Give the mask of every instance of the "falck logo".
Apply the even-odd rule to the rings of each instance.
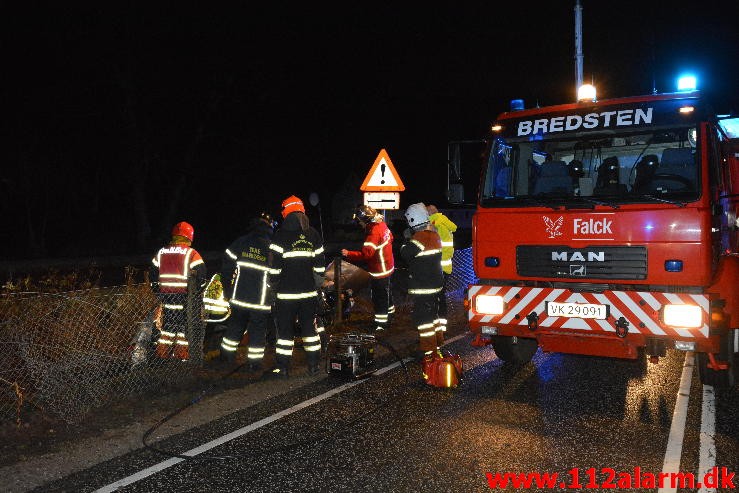
[[[552,239],[562,235],[562,233],[560,230],[563,224],[563,216],[561,216],[557,219],[553,221],[553,220],[546,216],[542,216],[543,219],[546,225],[546,231],[549,235],[549,238]]]
[[[569,266],[570,272],[570,276],[576,277],[575,276],[585,277],[586,273],[586,266],[584,265],[571,265]]]

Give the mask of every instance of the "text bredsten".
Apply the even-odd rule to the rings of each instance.
[[[542,133],[552,133],[577,130],[581,128],[588,129],[628,126],[644,124],[651,124],[652,120],[653,110],[651,107],[645,110],[639,109],[630,109],[614,111],[606,111],[599,113],[590,113],[583,116],[579,115],[571,115],[522,121],[518,122],[517,136],[536,135]]]

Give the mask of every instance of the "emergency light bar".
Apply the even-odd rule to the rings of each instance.
[[[697,80],[695,76],[691,75],[685,75],[678,78],[677,83],[677,92],[684,92],[695,91],[697,87]]]

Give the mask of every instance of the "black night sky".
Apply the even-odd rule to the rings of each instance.
[[[283,197],[318,192],[328,222],[332,200],[342,184],[363,178],[381,148],[386,148],[408,190],[401,195],[401,207],[419,200],[441,203],[446,183],[446,146],[450,140],[482,138],[495,115],[508,109],[509,99],[523,98],[528,106],[571,102],[574,96],[574,0],[546,2],[348,3],[243,3],[241,8],[210,3],[151,3],[45,6],[1,9],[6,65],[3,76],[5,156],[0,173],[2,223],[0,259],[147,253],[158,247],[175,221],[188,220],[196,227],[196,249],[219,249],[243,232],[249,217],[263,208],[276,213]],[[735,2],[583,1],[584,79],[595,81],[600,99],[673,90],[677,74],[690,69],[720,112],[739,112],[739,40]]]

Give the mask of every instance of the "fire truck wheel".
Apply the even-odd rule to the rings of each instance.
[[[720,353],[716,356],[716,360],[728,363],[729,366],[727,370],[714,370],[708,367],[709,359],[706,353],[698,353],[698,365],[701,383],[705,385],[710,385],[719,388],[732,388],[739,380],[739,355],[735,346],[736,329],[721,337],[721,348]]]
[[[538,349],[538,343],[536,339],[530,338],[521,338],[514,336],[493,336],[493,348],[498,358],[508,363],[517,364],[523,364],[530,361]]]

